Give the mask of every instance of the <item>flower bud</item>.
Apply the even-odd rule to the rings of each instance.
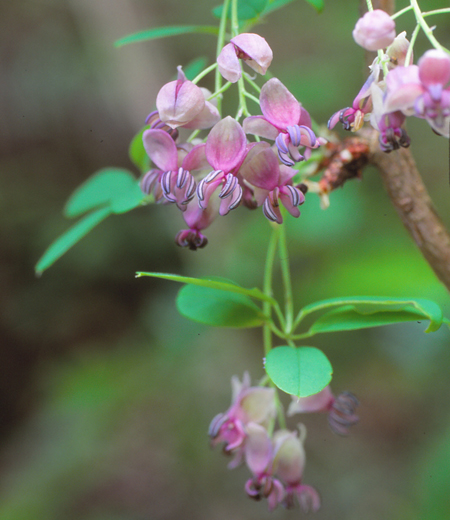
[[[378,9],[368,12],[361,18],[357,22],[353,31],[353,37],[357,44],[370,51],[374,51],[385,48],[391,44],[394,40],[396,35],[395,30],[395,23],[388,14],[384,11]]]

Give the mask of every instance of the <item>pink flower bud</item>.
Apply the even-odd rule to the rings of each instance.
[[[376,10],[367,12],[363,17],[358,20],[353,31],[353,37],[357,44],[370,51],[374,51],[385,48],[391,44],[395,38],[395,23],[388,14],[384,11],[377,9]]]

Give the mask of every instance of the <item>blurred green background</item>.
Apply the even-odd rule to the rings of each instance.
[[[239,210],[210,227],[208,247],[195,253],[175,247],[173,237],[184,224],[176,207],[147,207],[109,218],[37,280],[32,268],[49,243],[69,226],[60,211],[72,191],[96,170],[107,165],[131,168],[127,154],[128,144],[152,109],[160,86],[173,78],[176,66],[205,55],[212,63],[215,43],[210,35],[184,36],[113,49],[113,41],[129,33],[155,26],[189,23],[215,23],[210,12],[217,2],[165,0],[4,0],[0,4],[0,170],[1,250],[0,439],[0,520],[170,520],[182,517],[202,520],[296,518],[302,513],[280,509],[269,515],[266,503],[254,503],[244,496],[245,468],[229,472],[220,451],[210,452],[206,431],[212,417],[229,406],[231,376],[249,370],[254,380],[262,376],[261,331],[211,329],[178,316],[173,302],[179,287],[172,282],[133,278],[137,270],[174,272],[192,276],[219,275],[249,286],[260,285],[269,227],[261,213]],[[450,377],[449,330],[424,335],[425,324],[409,324],[319,337],[310,343],[325,350],[334,367],[334,391],[351,390],[360,398],[360,422],[349,438],[339,439],[328,430],[325,416],[304,417],[308,430],[305,482],[319,488],[324,503],[317,520],[450,519]],[[367,169],[361,182],[355,180],[331,195],[331,208],[322,212],[314,195],[308,196],[299,220],[290,219],[288,229],[297,306],[327,297],[362,294],[427,297],[436,300],[450,317],[450,298],[419,253],[393,210],[375,170]],[[338,109],[350,105],[364,79],[364,52],[354,44],[350,33],[358,17],[357,1],[328,0],[322,16],[298,0],[256,29],[272,46],[275,58],[270,71],[288,86],[321,124]],[[448,140],[435,136],[422,120],[408,122],[415,157],[438,210],[450,228],[450,192],[448,174]],[[432,19],[438,25],[435,34],[445,46],[450,46],[450,16]],[[448,7],[448,0],[421,0],[422,9]],[[413,18],[410,13],[399,20],[398,29],[412,31]],[[429,47],[422,35],[418,39],[416,57]]]

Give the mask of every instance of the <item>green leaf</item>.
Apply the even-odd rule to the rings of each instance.
[[[273,1],[269,1],[268,5],[267,5],[262,14],[265,15],[270,13],[283,7],[288,4],[293,2],[295,0],[275,0]]]
[[[208,61],[207,57],[200,57],[190,62],[186,67],[183,67],[183,70],[188,80],[192,80],[201,72],[206,68]]]
[[[45,270],[53,264],[57,260],[68,250],[102,221],[111,214],[110,208],[102,208],[89,214],[79,221],[50,245],[38,262],[35,268],[36,274],[40,275]]]
[[[112,213],[124,213],[140,205],[145,196],[142,192],[135,177],[127,170],[116,168],[108,168],[99,171],[90,178],[75,191],[68,201],[65,207],[64,212],[67,217],[73,218],[93,209],[107,206]]]
[[[177,309],[184,317],[207,325],[221,327],[252,327],[261,326],[264,321],[264,316],[262,312],[253,302],[249,297],[242,294],[233,293],[207,287],[203,287],[192,285],[186,285],[180,291],[177,298]]]
[[[261,291],[258,288],[248,289],[243,288],[233,282],[218,281],[217,279],[205,278],[198,278],[188,277],[164,273],[144,272],[136,272],[136,278],[147,276],[170,280],[182,283],[189,284],[216,289],[223,291],[227,291],[248,296],[260,300],[275,303],[272,297],[266,295]]]
[[[320,13],[323,11],[324,7],[324,0],[306,0],[306,2],[310,4],[313,8],[315,8],[318,13]]]
[[[336,298],[325,300],[308,305],[300,311],[301,318],[313,312],[334,307],[341,307],[342,328],[338,328],[338,316],[331,311],[318,319],[311,327],[310,332],[325,332],[327,327],[334,331],[339,330],[348,330],[421,319],[431,320],[426,332],[432,332],[439,329],[443,320],[442,311],[436,303],[425,299],[419,299],[375,297],[368,296],[366,297],[356,297]],[[381,314],[377,317],[370,317],[375,313]],[[357,318],[356,313],[363,316]],[[355,326],[358,322],[362,326]],[[365,321],[367,325],[362,325]],[[347,323],[344,318],[348,319]]]
[[[128,35],[117,40],[114,44],[115,47],[120,47],[127,44],[145,41],[177,35],[198,33],[203,34],[210,34],[216,36],[218,35],[218,28],[214,26],[186,25],[187,26],[173,26],[159,27],[142,31]]]
[[[265,10],[269,0],[240,0],[238,4],[238,21],[244,21],[256,18]],[[212,12],[215,17],[221,18],[223,10],[223,4],[214,8]],[[231,19],[231,4],[228,13],[228,18]]]
[[[331,380],[333,370],[329,361],[323,352],[316,348],[312,347],[295,347],[283,346],[272,349],[267,355],[265,361],[265,368],[267,373],[275,385],[286,393],[300,397],[305,397],[316,394],[328,385]]]
[[[144,131],[150,128],[150,126],[146,125],[134,136],[129,146],[129,150],[128,151],[130,159],[137,168],[143,173],[147,172],[150,168],[150,160],[145,150],[142,139]]]

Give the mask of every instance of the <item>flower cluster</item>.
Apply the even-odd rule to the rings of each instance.
[[[251,209],[260,206],[268,219],[279,224],[283,222],[280,204],[294,217],[300,216],[299,206],[304,202],[305,185],[293,180],[298,171],[294,166],[310,157],[312,151],[326,142],[323,138],[317,137],[311,128],[311,119],[308,113],[285,86],[275,77],[262,86],[259,99],[262,115],[246,117],[242,124],[231,116],[221,117],[215,102],[217,96],[189,81],[179,66],[178,79],[163,86],[157,95],[156,108],[148,117],[145,123],[150,126],[143,134],[144,147],[154,166],[141,180],[141,188],[147,194],[152,194],[156,202],[173,203],[181,210],[189,229],[180,231],[176,238],[177,244],[194,250],[205,246],[208,242],[202,231],[210,225],[218,215],[224,216],[241,204]],[[266,41],[256,34],[241,34],[231,39],[218,56],[217,65],[222,75],[231,82],[237,82],[242,75],[240,58],[260,74],[265,73],[272,60],[272,52]],[[181,129],[199,130],[210,129],[205,139],[181,139]]]
[[[271,388],[250,386],[250,377],[246,371],[242,383],[236,377],[232,377],[232,402],[230,408],[224,413],[219,414],[212,420],[209,431],[212,446],[223,443],[223,453],[233,458],[228,466],[231,470],[245,462],[252,475],[245,484],[245,490],[248,496],[256,500],[267,498],[269,510],[273,510],[280,504],[287,508],[292,508],[297,500],[300,506],[306,512],[320,509],[320,498],[318,492],[312,487],[303,483],[305,460],[304,442],[306,434],[305,425],[299,425],[299,432],[280,429],[272,433],[276,414],[275,390]],[[348,434],[348,428],[358,420],[355,411],[358,402],[352,394],[345,393],[335,398],[327,386],[323,391],[313,396],[299,399],[294,397],[288,411],[288,415],[307,412],[329,412],[329,424],[335,432],[344,435]]]
[[[395,23],[387,14],[379,10],[366,13],[358,22],[353,32],[355,41],[368,50],[379,50],[381,57],[376,58],[371,67],[371,74],[354,100],[352,106],[338,111],[329,120],[328,126],[331,130],[339,121],[345,130],[358,131],[366,120],[370,120],[371,125],[380,132],[379,139],[381,149],[386,152],[409,146],[410,140],[405,130],[402,126],[407,116],[415,116],[426,120],[436,133],[449,138],[450,118],[450,55],[442,50],[434,49],[427,51],[419,60],[417,65],[412,64],[412,53],[409,49],[409,43],[404,32],[395,37]],[[380,50],[386,48],[384,55]]]

